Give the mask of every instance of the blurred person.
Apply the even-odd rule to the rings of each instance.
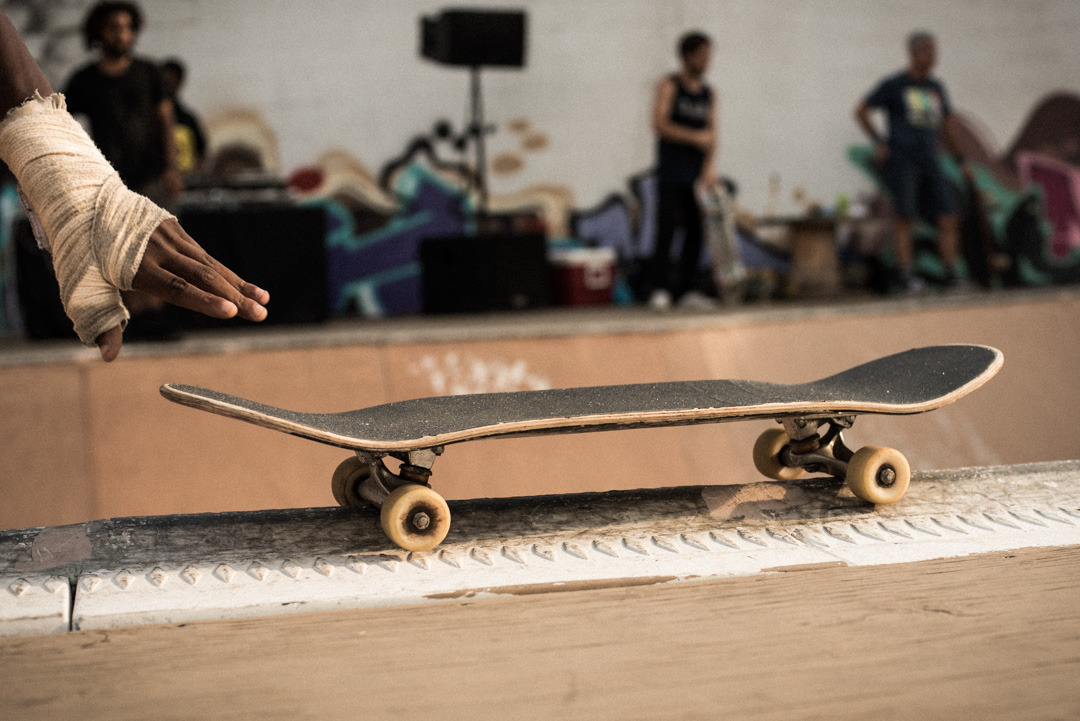
[[[712,90],[703,80],[711,59],[712,42],[704,33],[693,31],[680,38],[677,47],[681,65],[679,71],[662,78],[657,86],[652,109],[652,128],[657,139],[656,166],[658,197],[656,240],[650,271],[651,291],[649,306],[664,311],[675,302],[688,306],[711,306],[710,299],[693,289],[703,244],[703,213],[697,197],[697,187],[701,184],[712,190],[717,183],[714,165],[717,143],[715,98]],[[681,255],[673,278],[671,271],[671,245],[676,232],[680,227],[683,232]]]
[[[177,168],[182,176],[187,176],[200,170],[204,159],[207,145],[201,122],[195,114],[179,100],[179,94],[185,82],[187,73],[185,65],[178,58],[170,58],[162,63],[161,68],[165,85],[166,95],[172,103],[174,114],[174,134],[176,150]]]
[[[178,167],[174,131],[174,106],[168,95],[163,75],[157,64],[133,55],[133,50],[144,21],[139,6],[130,2],[98,2],[87,13],[82,30],[86,49],[98,51],[98,59],[76,70],[64,91],[69,112],[86,116],[89,121],[91,136],[128,187],[167,207],[175,202],[183,188],[181,174]]]
[[[15,175],[39,244],[51,253],[65,308],[83,344],[98,347],[104,361],[113,361],[119,353],[128,313],[121,300],[120,291],[134,288],[174,304],[217,318],[241,317],[255,322],[265,319],[269,293],[239,278],[209,255],[186,233],[171,214],[128,189],[66,107],[64,96],[54,91],[6,15],[0,12],[0,157]]]
[[[907,68],[887,77],[862,100],[855,109],[856,121],[874,144],[874,160],[891,195],[896,219],[896,251],[901,281],[907,293],[916,294],[925,290],[925,282],[914,273],[913,230],[921,209],[936,221],[938,233],[938,251],[945,268],[946,287],[964,287],[966,282],[958,277],[956,266],[959,251],[958,206],[954,191],[940,169],[937,155],[943,139],[968,176],[970,171],[958,148],[951,104],[943,83],[932,75],[937,59],[937,44],[933,34],[919,30],[909,36],[907,42],[909,61]],[[876,109],[884,111],[888,125],[888,136],[881,135],[873,123],[871,112]]]

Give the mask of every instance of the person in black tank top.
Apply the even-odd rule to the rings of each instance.
[[[652,121],[657,140],[657,164],[658,198],[656,242],[650,270],[650,306],[663,311],[675,301],[699,305],[708,300],[692,290],[703,243],[703,221],[695,186],[699,183],[711,185],[716,183],[713,161],[716,143],[714,98],[711,88],[702,81],[711,56],[711,41],[703,33],[691,32],[679,41],[680,71],[662,79],[658,86],[653,106]],[[670,258],[672,241],[679,227],[683,230],[682,250],[674,275]]]

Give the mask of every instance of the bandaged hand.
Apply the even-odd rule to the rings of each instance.
[[[242,280],[207,254],[183,230],[173,216],[144,197],[128,189],[79,124],[67,111],[62,94],[37,96],[10,112],[0,125],[0,157],[8,164],[48,241],[65,308],[82,343],[102,345],[102,355],[109,361],[119,350],[119,334],[130,317],[120,298],[119,290],[141,289],[175,304],[224,319],[238,314],[250,320],[263,320],[268,293]]]
[[[10,167],[35,212],[48,240],[65,310],[83,344],[93,345],[98,336],[113,326],[125,326],[129,316],[120,299],[120,290],[129,290],[151,233],[163,220],[173,216],[144,197],[128,189],[77,121],[67,111],[62,94],[54,94],[47,98],[35,97],[12,111],[0,125],[0,156]]]

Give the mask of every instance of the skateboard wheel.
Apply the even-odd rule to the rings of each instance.
[[[350,507],[362,505],[366,503],[358,494],[359,486],[370,476],[370,471],[366,463],[356,456],[352,456],[341,462],[335,470],[332,479],[332,491],[335,499],[341,507]]]
[[[857,451],[849,462],[847,472],[847,482],[853,493],[859,498],[870,503],[879,504],[889,504],[898,501],[905,493],[910,480],[910,466],[905,457],[895,449],[877,446],[866,446]]]
[[[430,488],[416,484],[407,484],[392,491],[382,505],[380,515],[381,526],[388,539],[406,551],[424,551],[433,548],[443,541],[450,527],[450,511],[444,499]]]
[[[766,431],[759,436],[753,448],[753,461],[759,472],[771,479],[785,481],[794,480],[805,473],[804,468],[786,466],[780,460],[779,455],[783,448],[790,442],[785,431],[775,428]]]

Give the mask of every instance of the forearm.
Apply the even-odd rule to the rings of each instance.
[[[174,111],[171,101],[163,101],[158,113],[159,119],[166,170],[177,170],[177,149],[174,128]]]
[[[0,120],[10,110],[38,92],[43,96],[52,95],[53,89],[5,14],[0,13]]]
[[[714,101],[710,106],[710,112],[707,126],[705,130],[708,136],[708,143],[704,150],[705,155],[703,164],[702,173],[703,180],[708,184],[712,184],[716,178],[715,161],[719,149],[718,144],[718,116],[716,103]]]
[[[855,118],[859,126],[871,141],[875,143],[882,142],[884,137],[878,131],[871,120],[869,107],[861,105],[855,110]]]
[[[682,144],[700,146],[702,135],[704,131],[687,128],[668,121],[657,123],[654,129],[658,137],[666,141]]]
[[[954,117],[948,114],[943,121],[943,137],[947,151],[954,156],[962,159],[963,155],[960,145]]]
[[[714,141],[705,152],[702,168],[702,179],[706,181],[716,177],[715,160],[717,153],[716,143],[714,137]]]

